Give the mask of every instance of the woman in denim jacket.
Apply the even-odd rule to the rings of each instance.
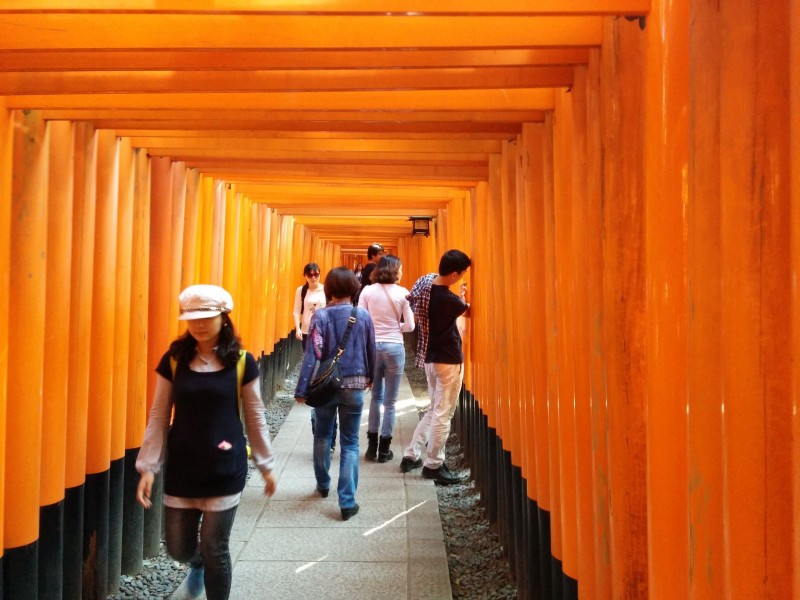
[[[357,308],[355,322],[340,361],[343,383],[342,388],[334,393],[332,400],[323,406],[315,408],[316,422],[314,437],[313,459],[317,490],[323,498],[328,496],[331,479],[329,473],[331,457],[330,451],[334,421],[338,412],[340,443],[340,465],[337,492],[343,521],[358,513],[359,505],[354,501],[358,482],[359,454],[359,432],[364,399],[364,389],[372,386],[376,349],[373,324],[368,312],[362,308]],[[315,312],[310,323],[307,342],[295,395],[296,402],[304,403],[307,388],[317,362],[334,356],[345,333],[353,308],[352,299],[361,289],[354,272],[344,267],[338,267],[328,272],[324,285],[328,306]]]

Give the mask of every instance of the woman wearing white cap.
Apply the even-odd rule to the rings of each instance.
[[[234,302],[226,289],[211,285],[192,285],[179,295],[180,319],[187,322],[187,332],[174,340],[156,368],[158,376],[148,423],[136,466],[141,475],[136,499],[145,509],[152,506],[150,498],[154,478],[166,460],[164,482],[164,519],[167,550],[177,560],[191,563],[186,589],[191,597],[199,597],[205,588],[207,600],[225,600],[229,597],[232,575],[229,539],[236,511],[247,477],[247,450],[239,409],[240,400],[254,461],[265,481],[264,494],[271,497],[276,489],[276,478],[272,470],[275,463],[261,401],[257,366],[254,357],[243,351],[229,314]],[[170,428],[170,417],[174,405],[174,418]]]

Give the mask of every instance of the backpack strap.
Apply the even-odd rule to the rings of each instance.
[[[246,350],[240,350],[240,355],[237,364],[237,393],[239,414],[243,424],[244,424],[244,414],[242,408],[242,387],[244,374],[246,363]]]

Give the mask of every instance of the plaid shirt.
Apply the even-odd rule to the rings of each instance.
[[[417,345],[414,366],[418,368],[424,368],[428,344],[429,332],[429,305],[432,282],[438,275],[438,273],[430,273],[419,278],[413,286],[410,293],[407,298],[413,311],[417,327]]]

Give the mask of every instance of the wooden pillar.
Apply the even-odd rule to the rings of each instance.
[[[170,324],[176,320],[177,314],[171,312],[170,298],[174,296],[171,286],[171,263],[163,258],[172,256],[172,205],[171,164],[168,158],[150,158],[151,178],[151,200],[150,213],[148,323],[147,352],[148,361],[147,378],[147,410],[149,415],[157,375],[154,369],[172,339]],[[143,553],[145,557],[158,555],[161,536],[161,509],[162,478],[158,477],[153,496],[153,508],[144,512],[144,543]]]
[[[565,600],[577,597],[578,562],[577,499],[575,420],[575,375],[574,368],[575,338],[575,297],[573,235],[573,206],[572,155],[573,135],[572,94],[561,90],[556,95],[554,118],[554,196],[555,290],[556,298],[554,320],[551,326],[555,336],[556,358],[556,412],[559,454],[559,474],[562,544],[563,596]]]
[[[647,588],[646,487],[641,483],[646,481],[645,376],[645,300],[643,170],[643,130],[641,121],[643,52],[644,36],[637,23],[619,19],[605,20],[601,67],[601,111],[603,122],[604,290],[604,346],[607,382],[607,440],[609,452],[609,511],[611,522],[611,550],[612,596],[616,598],[641,598],[647,596]]]
[[[687,3],[674,3],[656,0],[647,21],[647,65],[645,86],[645,188],[647,296],[647,466],[649,595],[654,600],[664,600],[688,597],[689,549],[687,434],[687,323],[686,206],[690,200],[687,187],[688,155],[689,51],[689,7]]]
[[[578,586],[582,597],[597,598],[594,541],[596,535],[593,486],[594,440],[592,429],[592,408],[594,399],[591,386],[591,356],[596,318],[594,312],[602,283],[597,275],[601,267],[598,258],[603,253],[599,241],[601,237],[599,203],[590,189],[599,179],[598,163],[590,161],[588,154],[589,140],[596,128],[596,121],[590,118],[586,67],[576,67],[571,94],[573,106],[572,114],[571,169],[573,279],[574,301],[574,358],[576,489],[577,522]]]
[[[89,376],[91,361],[91,331],[92,323],[95,235],[97,136],[89,123],[77,123],[75,127],[75,143],[74,206],[72,222],[72,266],[70,308],[70,340],[66,459],[66,487],[64,514],[64,580],[63,589],[65,597],[81,597],[83,586],[83,536],[89,390]]]
[[[74,174],[74,126],[70,121],[49,122],[50,145],[49,150],[47,273],[45,328],[46,366],[47,376],[44,380],[42,412],[42,440],[40,540],[39,549],[40,570],[39,575],[39,592],[41,598],[61,598],[63,591],[63,521],[67,424],[70,311]]]
[[[133,218],[133,189],[134,175],[133,152],[129,139],[125,138],[117,141],[118,149],[117,167],[118,171],[118,219],[116,229],[116,277],[113,372],[112,376],[110,460],[109,487],[109,531],[108,594],[115,594],[119,588],[119,580],[122,573],[122,559],[123,545],[127,543],[123,536],[123,513],[125,482],[126,420],[127,416],[130,325]]]
[[[783,516],[791,513],[789,448],[791,443],[788,357],[790,313],[788,239],[789,72],[788,68],[789,14],[787,2],[760,4],[737,2],[722,5],[713,19],[722,32],[721,47],[722,66],[719,97],[721,200],[720,218],[723,340],[722,348],[723,490],[723,516],[726,526],[724,559],[726,591],[732,598],[789,597],[790,558],[787,550],[791,537]]]
[[[222,285],[223,281],[224,242],[226,214],[225,210],[226,202],[226,185],[224,181],[218,180],[214,180],[213,209],[211,227],[211,241],[210,260],[209,279],[207,283],[218,285]]]
[[[12,114],[6,107],[4,99],[0,96],[0,439],[6,439],[7,393],[7,383],[8,338],[10,255],[10,234],[12,206],[12,175],[13,139]],[[3,592],[2,559],[5,545],[3,541],[4,535],[5,505],[4,486],[0,486],[0,596]],[[5,481],[5,444],[0,444],[0,481]]]
[[[92,325],[91,334],[91,366],[89,376],[89,400],[86,461],[87,475],[84,508],[84,597],[92,599],[106,598],[108,585],[111,434],[112,428],[112,406],[114,363],[114,343],[116,294],[117,240],[119,181],[119,153],[118,142],[113,132],[98,132],[97,169],[97,188]]]
[[[182,259],[184,267],[182,271],[181,289],[193,284],[205,283],[199,278],[200,270],[200,241],[202,237],[199,230],[200,222],[200,192],[200,175],[198,169],[185,169],[185,219],[183,238]]]
[[[548,465],[550,504],[550,554],[552,558],[550,577],[553,596],[562,597],[561,575],[563,554],[561,486],[560,481],[560,454],[558,420],[558,388],[557,301],[557,263],[555,190],[554,137],[553,115],[548,113],[545,121],[544,150],[543,156],[545,177],[543,210],[544,215],[545,271],[545,321],[547,325],[546,350],[546,363],[542,367],[547,374],[547,399],[546,404],[549,448],[548,449]]]
[[[146,151],[142,149],[134,149],[132,236],[131,245],[132,250],[131,293],[129,344],[127,355],[128,362],[125,446],[125,475],[123,507],[123,544],[121,562],[121,571],[126,574],[136,574],[142,569],[144,516],[142,507],[134,500],[139,478],[135,463],[143,437],[147,416],[147,378],[152,366],[148,358],[148,299],[149,293],[150,167]]]
[[[790,166],[791,190],[791,235],[792,267],[791,282],[797,282],[800,278],[800,0],[792,0],[790,21],[791,25],[790,82],[791,86],[790,99],[791,162]],[[800,362],[795,358],[800,356],[800,289],[796,283],[792,284],[792,353],[793,359],[792,381],[793,465],[792,488],[793,504],[793,523],[800,523],[800,465]],[[800,597],[800,527],[795,527],[793,533],[793,563],[792,568],[793,580],[792,597]]]
[[[47,252],[48,135],[44,121],[38,111],[14,112],[14,138],[11,205],[12,215],[10,232],[11,254],[8,291],[9,306],[25,314],[25,318],[10,318],[8,325],[8,420],[14,427],[7,427],[5,441],[7,466],[5,482],[5,512],[14,517],[4,521],[4,593],[13,598],[38,597],[38,581],[37,540],[39,536],[39,508],[41,473],[42,410]]]
[[[184,262],[183,251],[183,246],[186,211],[186,173],[185,162],[173,162],[171,166],[171,230],[169,254],[169,294],[167,298],[168,312],[168,322],[169,342],[184,331],[185,327],[177,318],[179,314],[178,295],[182,289],[183,273],[191,267]],[[162,351],[166,351],[166,345]]]

